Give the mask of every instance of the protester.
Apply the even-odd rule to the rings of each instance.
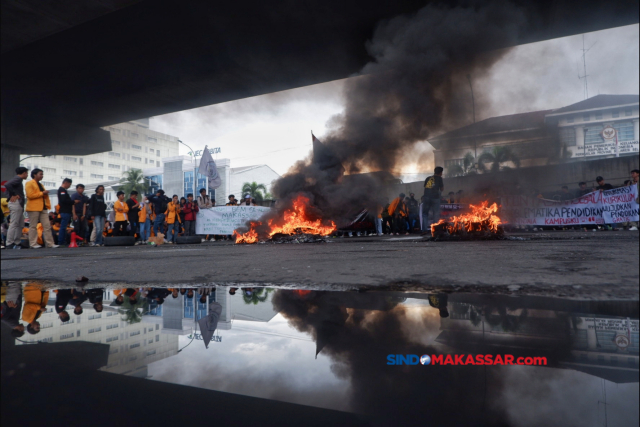
[[[127,217],[129,222],[130,227],[130,231],[129,235],[134,237],[138,234],[136,241],[136,245],[137,244],[141,243],[142,239],[140,237],[138,230],[139,226],[139,222],[140,204],[137,199],[138,195],[137,191],[133,190],[130,194],[130,198],[126,202],[128,209]]]
[[[455,193],[452,191],[448,193],[448,197],[445,199],[447,204],[452,204],[456,203],[455,197]]]
[[[74,202],[74,231],[76,235],[84,240],[86,237],[88,227],[86,215],[87,203],[89,202],[89,198],[84,194],[85,186],[82,184],[76,184],[76,192],[71,197]]]
[[[41,290],[41,287],[33,284],[27,284],[24,289],[24,306],[22,310],[22,320],[27,323],[27,331],[31,334],[37,334],[40,330],[40,325],[37,320],[46,309],[46,307],[49,297],[49,292]]]
[[[149,201],[153,205],[153,209],[155,216],[153,223],[153,230],[156,237],[159,232],[165,231],[159,229],[164,226],[165,222],[165,213],[167,209],[168,204],[170,200],[165,194],[164,190],[160,189],[156,193],[156,195],[151,195],[147,196]]]
[[[228,196],[229,202],[225,204],[227,205],[225,206],[237,206],[238,203],[233,194],[232,194]]]
[[[166,213],[165,211],[166,221],[167,226],[168,224],[167,233],[165,239],[165,243],[174,244],[176,243],[176,240],[179,233],[180,219],[179,212],[180,214],[180,208],[177,195],[173,195],[172,201],[168,202]]]
[[[70,317],[67,311],[66,312],[66,307],[73,296],[71,289],[60,289],[53,291],[56,293],[55,310],[59,317],[61,322],[65,323],[69,321]]]
[[[114,203],[115,220],[114,231],[114,236],[122,236],[127,234],[128,216],[129,207],[125,201],[125,193],[122,191],[118,191],[116,195],[118,199]]]
[[[405,202],[407,207],[408,213],[408,217],[407,222],[409,231],[413,232],[417,225],[419,220],[419,202],[415,198],[415,193],[410,193],[408,198]]]
[[[600,191],[606,190],[610,190],[614,188],[611,184],[605,183],[604,179],[601,175],[596,178],[597,186],[593,189],[596,190],[602,190]]]
[[[193,198],[193,194],[189,193],[187,196],[187,200],[182,211],[184,214],[184,218],[185,236],[196,236],[196,215],[199,211],[198,203],[194,202]]]
[[[19,338],[24,335],[25,327],[20,323],[22,307],[22,286],[18,283],[12,283],[7,286],[6,295],[4,295],[4,300],[1,305],[1,318],[2,322],[11,328],[11,336],[14,338]]]
[[[103,231],[105,226],[106,212],[106,204],[104,198],[104,185],[97,185],[95,194],[91,196],[88,206],[88,213],[90,214],[93,221],[93,228],[95,231],[95,246],[104,246],[104,240]]]
[[[27,197],[26,209],[29,219],[29,242],[30,248],[35,249],[43,247],[37,241],[38,233],[37,228],[38,224],[42,224],[43,233],[42,234],[45,245],[50,248],[56,248],[60,246],[54,244],[48,212],[51,207],[49,196],[49,191],[44,188],[40,182],[44,175],[42,170],[37,168],[32,170],[31,174],[32,180],[27,182],[25,186],[26,197]]]
[[[11,220],[8,229],[7,233],[6,248],[21,249],[22,230],[24,227],[24,211],[26,198],[24,192],[23,182],[29,175],[27,167],[19,167],[15,169],[17,175],[5,184],[6,190],[9,196],[8,206],[10,211]]]
[[[386,200],[387,202],[385,206],[383,207],[381,215],[382,222],[383,228],[383,234],[392,234],[392,217],[389,213],[389,210],[390,204],[387,198]]]
[[[57,192],[59,208],[60,224],[57,243],[60,245],[66,243],[66,230],[71,221],[73,213],[74,202],[68,192],[68,190],[72,183],[71,178],[65,178]]]
[[[432,223],[429,219],[429,214],[431,213],[433,217],[433,223],[437,223],[440,219],[440,200],[441,194],[444,189],[443,180],[442,178],[443,168],[438,166],[434,170],[434,175],[427,177],[424,184],[423,209],[422,213],[423,219],[423,231],[429,231]]]
[[[93,288],[85,290],[85,294],[91,304],[93,304],[93,307],[96,312],[99,313],[103,311],[103,302],[104,288]]]
[[[635,169],[630,171],[631,178],[632,182],[633,183],[631,184],[636,186],[637,194],[640,194],[639,180],[640,172],[638,169]],[[640,200],[638,196],[636,199],[636,203],[640,203]]]
[[[146,244],[150,236],[151,228],[152,204],[151,206],[147,197],[145,197],[143,201],[140,205],[138,217],[139,224],[140,230],[140,240],[142,244]]]
[[[186,235],[185,224],[185,217],[184,208],[187,202],[186,198],[181,196],[179,205],[180,209],[179,215],[180,219],[181,232],[185,235]]]
[[[398,197],[391,202],[388,212],[392,217],[393,225],[392,232],[399,236],[400,230],[408,234],[406,231],[406,219],[408,215],[407,209],[404,201],[405,197],[405,193],[400,193],[399,197]]]
[[[239,205],[246,206],[255,206],[255,202],[248,193],[247,195],[245,195],[243,202]]]
[[[383,234],[383,217],[385,208],[383,205],[385,200],[380,198],[379,203],[376,207],[375,215],[375,226],[376,232],[378,236],[382,236]]]
[[[565,201],[573,199],[573,196],[570,192],[568,186],[565,185],[561,187],[560,198],[560,200]]]
[[[197,202],[199,209],[207,209],[211,208],[215,206],[215,201],[214,201],[206,194],[206,190],[202,187],[199,191],[200,194],[197,199]]]
[[[88,298],[84,290],[80,290],[74,289],[72,292],[72,297],[67,304],[74,306],[74,314],[79,315],[83,313],[82,303],[84,303]]]
[[[578,183],[579,187],[577,191],[576,190],[576,195],[577,197],[581,197],[593,191],[587,187],[587,183],[583,181]]]

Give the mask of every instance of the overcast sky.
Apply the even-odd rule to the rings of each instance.
[[[222,148],[218,158],[230,158],[232,167],[260,164],[267,164],[280,174],[284,174],[293,163],[308,156],[311,148],[311,129],[321,141],[331,117],[342,112],[344,79],[322,84],[154,117],[150,120],[152,129],[179,137],[196,151],[206,146]],[[473,81],[476,98],[489,108],[477,112],[477,119],[544,109],[559,108],[585,99],[583,81],[577,77],[582,74],[582,35],[514,47],[496,64],[487,78]],[[639,94],[639,29],[638,24],[624,27],[585,34],[585,46],[592,49],[587,53],[587,65],[589,96],[600,94]],[[426,164],[413,164],[407,160],[405,173],[432,170],[432,160]],[[188,150],[181,145],[180,154],[187,154]],[[415,153],[407,153],[409,158]]]

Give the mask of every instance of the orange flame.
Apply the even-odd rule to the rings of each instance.
[[[487,200],[478,205],[469,205],[471,210],[469,213],[451,217],[449,221],[441,220],[437,223],[431,225],[432,237],[435,233],[436,226],[447,223],[446,228],[449,233],[452,234],[463,230],[467,232],[480,231],[487,229],[492,232],[497,233],[498,227],[501,223],[501,219],[495,214],[499,208],[495,202],[490,207]]]
[[[303,195],[299,195],[293,202],[291,208],[285,210],[283,217],[284,222],[281,226],[274,223],[281,222],[277,219],[271,219],[268,223],[269,229],[267,234],[270,238],[276,234],[282,234],[289,235],[306,233],[325,236],[331,234],[337,229],[336,224],[332,221],[324,221],[321,219],[311,220],[307,210],[310,200]],[[263,223],[259,222],[252,222],[250,230],[243,234],[239,233],[237,230],[233,232],[236,237],[236,243],[258,243],[258,233],[255,228]]]

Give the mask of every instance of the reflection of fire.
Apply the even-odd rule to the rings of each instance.
[[[437,223],[431,225],[432,236],[436,236],[438,231],[442,232],[446,231],[450,234],[456,234],[488,231],[492,233],[498,233],[501,222],[500,218],[494,214],[499,210],[496,202],[489,206],[487,200],[478,205],[470,205],[471,212],[469,213],[451,217],[449,221],[441,220]]]
[[[268,229],[266,234],[270,238],[277,234],[291,235],[298,234],[310,234],[326,236],[334,232],[337,227],[333,221],[324,221],[321,219],[312,220],[307,211],[310,200],[302,195],[299,195],[293,202],[291,208],[285,210],[283,217],[283,224],[276,224],[282,222],[277,219],[270,219],[268,223]],[[263,224],[260,222],[251,222],[250,230],[243,234],[239,233],[237,230],[233,232],[236,237],[236,243],[256,243],[258,239],[257,227]]]

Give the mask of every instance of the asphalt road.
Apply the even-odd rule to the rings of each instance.
[[[197,245],[177,245],[121,247],[3,250],[1,254],[2,280],[43,280],[73,282],[76,276],[84,275],[94,283],[124,283],[140,285],[213,284],[250,283],[256,285],[294,286],[325,288],[340,287],[385,286],[393,288],[434,289],[455,289],[536,294],[553,293],[561,295],[595,297],[638,298],[639,278],[638,232],[553,232],[542,235],[519,235],[535,239],[524,241],[443,242],[429,242],[409,238],[369,237],[334,239],[326,244],[235,245],[228,242],[213,242]]]

